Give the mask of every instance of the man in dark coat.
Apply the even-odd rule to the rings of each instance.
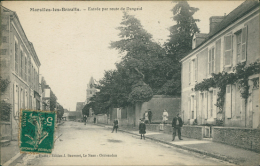
[[[118,124],[118,120],[116,118],[113,123],[114,123],[112,133],[113,133],[116,128],[116,132],[117,134]]]
[[[178,135],[179,140],[182,140],[181,135],[181,128],[183,124],[182,120],[179,116],[179,114],[177,114],[175,118],[174,116],[172,123],[173,131],[173,137],[172,141],[176,140],[175,139],[176,133],[176,129],[178,133]]]

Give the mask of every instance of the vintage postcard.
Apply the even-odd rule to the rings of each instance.
[[[0,165],[6,166],[39,165],[199,165],[259,165],[260,141],[259,81],[260,70],[259,49],[259,0],[187,1],[177,1],[172,1],[1,1],[0,71],[1,99],[0,103],[1,147]]]

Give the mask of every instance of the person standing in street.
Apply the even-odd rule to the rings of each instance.
[[[84,123],[84,125],[86,125],[87,117],[87,115],[84,115],[83,119]]]
[[[166,123],[168,119],[168,113],[166,109],[164,109],[162,117],[163,117],[163,124],[167,124]]]
[[[115,129],[117,134],[118,124],[118,120],[116,119],[114,119],[114,122],[112,123],[114,123],[112,132],[111,133],[115,132],[114,131]]]
[[[152,117],[152,113],[151,109],[148,109],[148,114],[149,124],[151,124]]]
[[[143,134],[146,134],[146,126],[143,119],[140,119],[141,123],[139,125],[139,134],[141,134],[141,138],[142,140],[142,136],[145,140],[145,135]]]
[[[149,119],[148,118],[148,111],[146,111],[145,114],[145,124],[147,124]]]
[[[179,140],[183,140],[181,137],[181,128],[183,124],[181,117],[179,117],[179,113],[177,113],[176,117],[174,117],[172,122],[173,132],[173,137],[172,141],[174,141],[176,136],[176,130],[178,132],[178,136]]]

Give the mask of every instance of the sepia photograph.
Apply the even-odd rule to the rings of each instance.
[[[259,92],[260,59],[259,50],[259,0],[196,1],[172,1],[1,1],[0,70],[0,84],[1,88],[0,103],[0,166],[43,166],[56,165],[60,166],[123,165],[237,165],[256,166],[260,165],[260,125]]]

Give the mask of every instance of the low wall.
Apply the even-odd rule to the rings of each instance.
[[[189,138],[199,139],[203,139],[203,132],[204,126],[188,126],[184,125],[181,130],[182,134],[182,136]],[[150,131],[155,131],[159,132],[160,130],[160,125],[156,124],[152,125],[146,125],[146,129]],[[174,133],[173,132],[173,129],[171,125],[164,125],[164,128],[163,133],[170,134]]]
[[[108,122],[107,115],[105,114],[101,115],[97,115],[96,118],[97,123],[107,124]]]
[[[1,139],[6,139],[10,140],[11,138],[11,123],[9,122],[2,122],[0,123],[1,127],[1,130],[0,135],[1,133],[0,137],[1,135]]]
[[[224,143],[230,145],[231,145],[258,152],[260,152],[260,130],[258,129],[241,128],[229,127],[213,127],[212,133],[213,135],[213,141],[218,142]]]
[[[184,125],[182,128],[182,136],[189,138],[200,139],[200,140],[204,138],[203,137],[204,126],[196,126],[188,125]]]

